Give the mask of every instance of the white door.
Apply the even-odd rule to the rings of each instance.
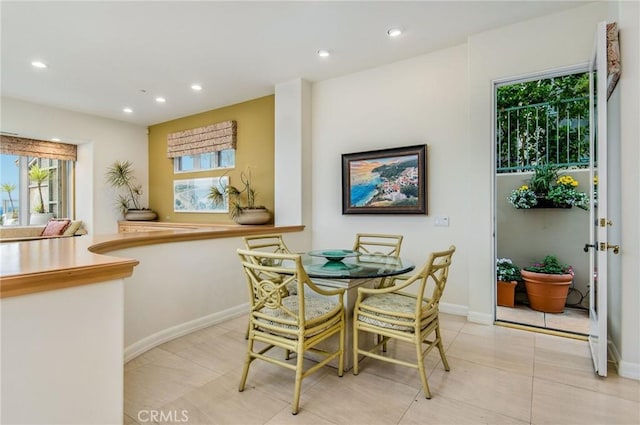
[[[608,278],[610,277],[608,256],[610,252],[617,255],[619,247],[610,243],[611,227],[617,225],[610,218],[616,203],[609,203],[609,195],[607,190],[608,166],[607,121],[607,87],[608,83],[607,66],[607,33],[606,22],[598,23],[594,52],[590,66],[590,102],[591,110],[590,153],[592,185],[591,196],[590,221],[593,225],[590,237],[591,256],[590,297],[590,319],[589,342],[595,370],[601,376],[607,376],[607,308]]]

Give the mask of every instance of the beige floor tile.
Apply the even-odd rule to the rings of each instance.
[[[263,361],[255,360],[250,367],[246,384],[247,388],[251,388],[265,392],[288,403],[292,403],[295,381],[295,371]],[[301,392],[304,393],[326,375],[331,374],[337,376],[337,369],[329,366],[325,366],[302,380]],[[304,364],[305,370],[317,363],[313,361],[305,359]],[[284,360],[284,350],[275,350],[273,357],[281,356],[281,360]],[[240,381],[242,369],[240,367],[237,374],[238,384]],[[294,356],[288,361],[291,365],[295,365],[296,360]]]
[[[432,400],[442,397],[460,401],[467,404],[526,422],[530,420],[532,377],[459,359],[454,358],[449,360],[451,371],[446,372],[436,368],[429,377],[429,383],[433,397]]]
[[[242,335],[230,331],[196,344],[185,343],[181,349],[177,341],[171,347],[175,355],[207,368],[220,374],[224,374],[230,371],[237,370],[242,367],[247,349],[247,342]]]
[[[290,408],[288,407],[281,411],[264,425],[337,425],[337,424],[319,416],[305,409],[300,410],[297,415],[292,415]]]
[[[488,410],[463,403],[457,400],[450,399],[442,396],[438,396],[428,400],[420,398],[413,403],[399,423],[399,425],[422,425],[427,424],[450,425],[484,424],[509,425],[528,424],[529,422],[523,421]]]
[[[549,329],[553,329],[589,335],[589,314],[587,310],[575,309],[566,308],[563,313],[551,314],[553,313],[545,313],[545,327]]]
[[[220,376],[220,374],[191,362],[173,354],[156,348],[155,359],[154,361],[132,369],[126,372],[124,378],[124,413],[135,419],[141,409],[156,409],[194,389]]]
[[[242,392],[238,392],[239,375],[235,373],[222,376],[206,384],[163,406],[162,411],[185,411],[189,418],[188,424],[237,424],[241,425],[264,424],[274,418],[277,414],[290,406],[290,402],[283,401],[267,393],[249,388]]]
[[[125,414],[123,418],[123,425],[139,425],[139,423],[129,416]]]
[[[570,385],[534,378],[532,414],[532,424],[545,424],[562,425],[566,424],[597,425],[605,424],[609,425],[620,424],[636,425],[640,422],[640,403],[636,401],[630,401],[609,395],[574,387]]]
[[[418,391],[414,388],[370,374],[361,374],[357,376],[347,373],[342,378],[332,375],[325,375],[318,383],[302,394],[301,401],[301,409],[311,412],[331,422],[338,424],[397,424],[416,396]]]
[[[421,380],[417,369],[391,363],[372,358],[364,358],[360,360],[360,373],[366,373],[371,374],[413,387],[417,390],[422,390]],[[417,357],[415,350],[414,345],[401,341],[391,341],[388,345],[386,353],[380,353],[380,354],[393,358],[409,362],[417,362]],[[443,368],[438,350],[434,347],[430,353],[426,356],[425,367],[428,376],[435,367]]]
[[[198,345],[215,339],[224,334],[229,332],[229,329],[219,326],[214,325],[199,330],[167,342],[158,347],[162,349],[173,353],[184,350],[185,345]]]
[[[517,305],[513,308],[500,306],[496,306],[496,316],[497,320],[502,320],[522,324],[541,327],[545,327],[544,313],[536,311],[522,305]]]
[[[476,363],[499,368],[505,370],[532,376],[533,372],[534,347],[535,337],[533,333],[495,326],[488,326],[473,324],[467,324],[460,332],[446,353],[449,360],[453,357]]]
[[[463,316],[454,315],[440,312],[439,315],[441,329],[446,329],[453,332],[458,332],[465,324],[467,322],[465,317]]]
[[[247,315],[243,315],[233,319],[220,323],[218,326],[224,329],[240,332],[245,335],[248,325],[249,318],[248,313]],[[247,312],[249,309],[247,306]]]

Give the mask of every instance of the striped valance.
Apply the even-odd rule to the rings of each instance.
[[[202,127],[169,134],[167,137],[167,154],[169,158],[219,151],[236,148],[237,128],[236,121],[227,121]]]
[[[4,135],[0,135],[0,152],[3,154],[34,157],[76,161],[77,159],[77,146],[72,144],[45,141],[20,137]]]

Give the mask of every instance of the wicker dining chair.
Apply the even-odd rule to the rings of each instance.
[[[363,254],[374,255],[389,255],[399,257],[403,238],[404,237],[401,235],[364,233],[357,233],[355,241],[352,249]],[[383,278],[376,284],[376,288],[389,286],[393,285],[393,279]]]
[[[362,355],[385,361],[418,369],[422,384],[424,394],[427,399],[431,398],[424,365],[425,356],[435,347],[437,347],[445,370],[450,370],[444,351],[439,323],[439,302],[447,282],[451,260],[456,248],[452,245],[448,250],[431,253],[425,265],[416,273],[402,283],[398,282],[396,286],[384,288],[359,288],[353,315],[353,372],[356,376],[359,372],[358,358]],[[377,352],[390,338],[414,344],[418,362],[413,363],[382,355]],[[382,336],[381,340],[373,348],[366,350],[358,348],[359,331],[367,332]],[[417,286],[415,294],[401,291],[415,284]],[[425,296],[426,289],[433,284],[433,290],[430,298]],[[422,343],[428,345],[423,351]],[[426,339],[432,335],[431,339]]]
[[[244,390],[250,365],[257,358],[295,371],[295,381],[292,408],[292,414],[298,414],[301,385],[302,380],[336,358],[338,359],[338,376],[343,376],[344,362],[345,312],[343,303],[344,289],[330,290],[321,289],[310,280],[305,271],[299,254],[271,253],[237,249],[244,270],[249,290],[250,312],[247,353],[239,389]],[[280,360],[267,354],[273,347],[280,347],[286,351],[296,353],[295,363]],[[339,338],[336,351],[316,348],[318,344],[337,334]],[[323,359],[304,371],[304,356],[305,352],[312,352]],[[297,294],[286,296],[283,290],[289,284],[294,282],[297,286]],[[257,342],[267,345],[258,349],[253,346]]]

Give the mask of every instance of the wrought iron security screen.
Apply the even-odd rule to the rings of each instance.
[[[586,71],[577,73],[551,76],[547,78],[512,83],[499,86],[496,91],[496,166],[498,174],[530,170],[541,164],[549,164],[561,169],[570,167],[589,168],[589,75]]]

